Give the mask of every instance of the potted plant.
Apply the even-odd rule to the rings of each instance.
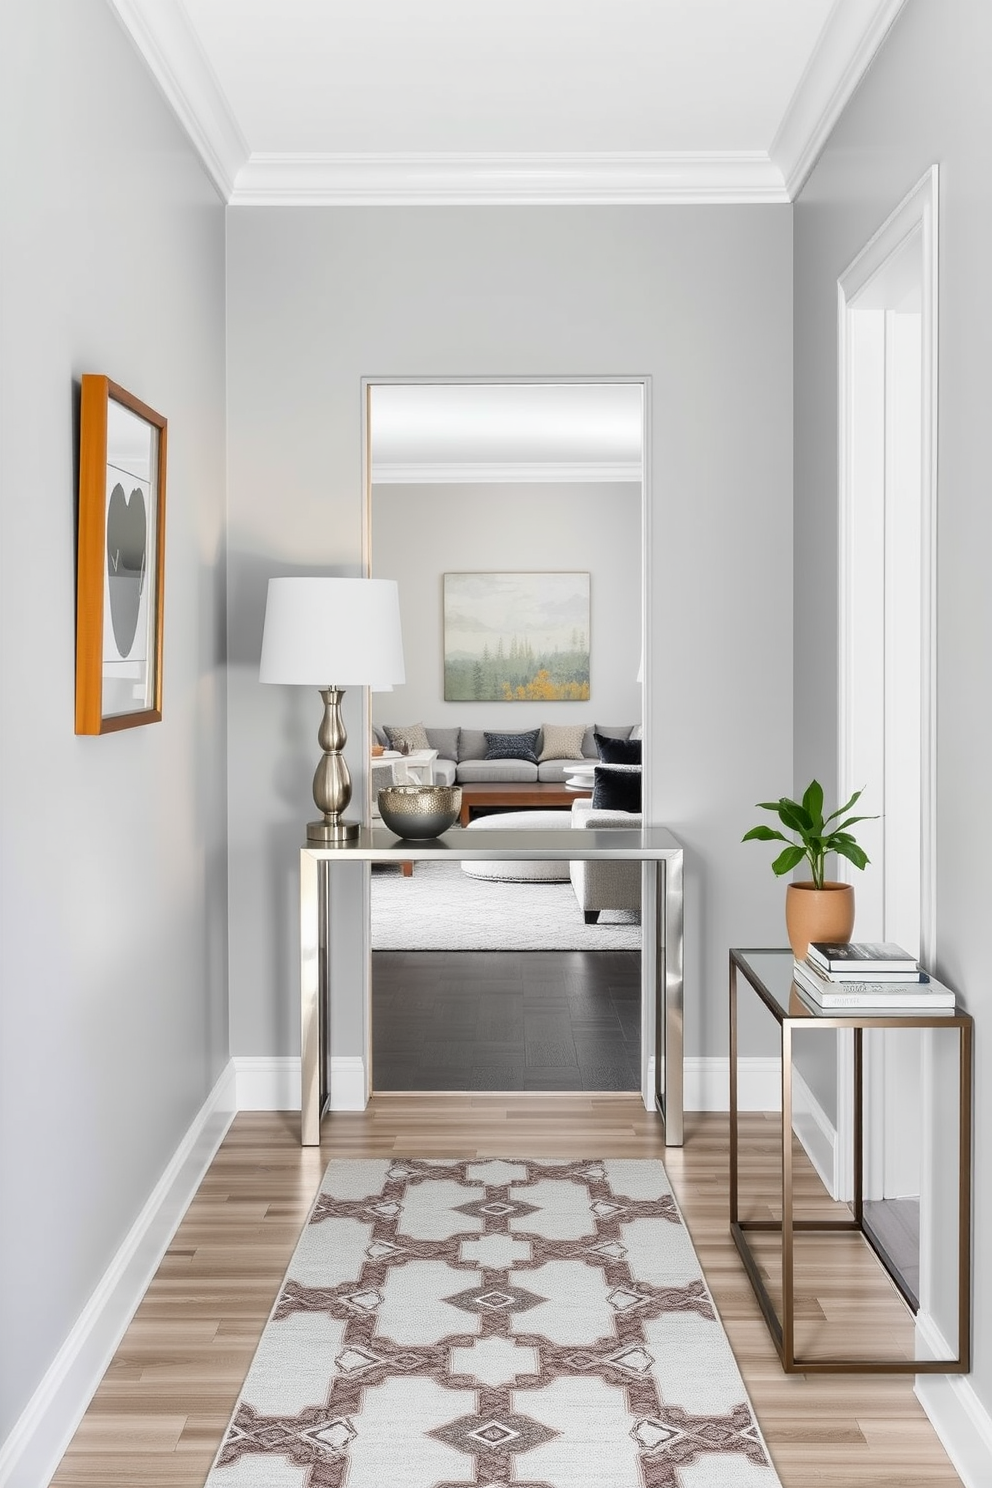
[[[875,819],[867,816],[846,816],[863,792],[857,790],[845,805],[824,818],[822,786],[814,779],[804,792],[801,803],[782,796],[778,801],[758,803],[759,808],[776,814],[793,839],[766,825],[758,825],[747,832],[741,840],[780,841],[788,844],[771,865],[777,877],[788,874],[806,859],[812,879],[788,884],[786,896],[786,925],[791,947],[798,961],[805,958],[810,941],[847,942],[854,926],[854,894],[852,885],[828,880],[824,877],[826,855],[836,852],[862,870],[870,860],[848,829],[860,821]]]

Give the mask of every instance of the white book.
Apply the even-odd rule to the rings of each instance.
[[[794,965],[794,980],[802,992],[819,1007],[834,1009],[853,1008],[883,1011],[911,1008],[953,1008],[956,1004],[956,996],[950,988],[932,979],[926,983],[913,982],[895,983],[890,982],[828,983],[797,961]]]

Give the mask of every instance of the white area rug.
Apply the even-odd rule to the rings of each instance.
[[[603,911],[597,924],[586,925],[571,883],[532,882],[516,883],[474,879],[461,872],[458,863],[417,862],[412,877],[404,877],[395,869],[372,872],[372,947],[377,950],[639,950],[641,942],[637,916],[628,911]]]
[[[659,1160],[332,1160],[250,1371],[206,1488],[634,1488],[780,1488],[735,1362]]]

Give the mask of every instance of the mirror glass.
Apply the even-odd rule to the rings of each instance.
[[[642,382],[374,384],[369,388],[370,573],[398,580],[406,667],[404,686],[372,696],[372,721],[382,753],[371,760],[372,807],[379,787],[394,781],[460,783],[468,831],[517,824],[571,827],[575,801],[589,801],[599,733],[614,738],[616,809],[639,807],[640,774],[633,769],[642,715],[642,522],[644,390]],[[406,874],[387,866],[373,873],[373,1082],[375,1089],[636,1089],[640,1087],[640,868],[633,865],[492,864],[419,864]]]
[[[107,405],[107,456],[106,561],[103,616],[103,711],[107,717],[152,705],[154,674],[152,666],[154,609],[149,602],[151,587],[147,577],[155,572],[157,534],[156,530],[158,429],[111,397]]]

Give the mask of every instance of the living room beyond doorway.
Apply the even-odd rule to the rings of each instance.
[[[640,951],[374,951],[372,957],[372,1082],[374,1091],[636,1091],[640,1085],[641,985]]]

